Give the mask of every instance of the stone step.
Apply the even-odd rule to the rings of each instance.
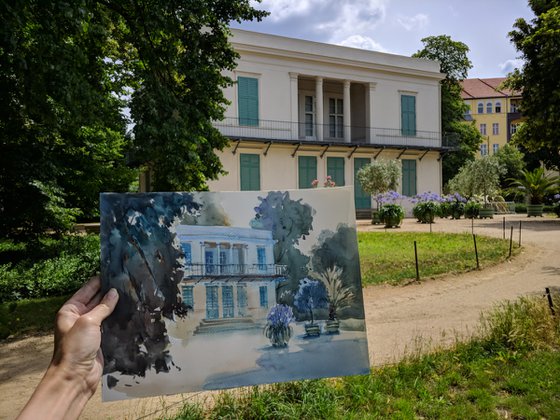
[[[259,325],[249,318],[219,318],[221,319],[202,320],[195,330],[193,334],[201,334],[222,332],[240,330],[260,329]]]

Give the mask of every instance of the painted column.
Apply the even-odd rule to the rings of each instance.
[[[376,87],[376,83],[371,82],[366,84],[366,128],[367,126],[366,139],[367,143],[374,143],[375,134],[374,131],[374,91]]]
[[[315,96],[315,107],[316,129],[316,140],[320,141],[323,140],[323,129],[324,125],[323,114],[323,77],[316,77]]]
[[[217,271],[220,274],[222,274],[222,270],[220,254],[221,254],[221,245],[218,241],[217,244],[217,255],[215,264],[217,268],[216,272]]]
[[[349,80],[345,80],[344,83],[343,109],[344,138],[344,142],[351,143],[351,119],[350,96],[350,89],[351,83]]]
[[[299,138],[299,130],[298,99],[298,73],[291,72],[289,73],[290,81],[290,93],[291,121],[291,125],[290,129],[291,133],[291,139],[295,140]]]

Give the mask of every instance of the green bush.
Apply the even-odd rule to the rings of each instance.
[[[464,211],[465,218],[477,218],[479,214],[479,211],[481,207],[481,204],[477,202],[473,201],[470,201],[465,204]]]
[[[527,208],[526,204],[522,203],[516,203],[515,206],[515,213],[525,213],[527,212]]]
[[[85,281],[99,270],[99,237],[95,235],[86,236],[71,236],[58,240],[49,238],[23,245],[19,244],[11,246],[5,243],[0,248],[0,261],[4,262],[0,266],[0,302],[31,298],[66,295],[72,293],[80,287]],[[8,259],[4,253],[8,253],[12,257]]]

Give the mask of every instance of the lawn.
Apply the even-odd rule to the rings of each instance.
[[[473,236],[468,234],[424,233],[394,232],[358,232],[358,238],[363,286],[380,283],[399,284],[416,278],[414,244],[416,240],[419,265],[419,275],[422,280],[439,275],[461,273],[476,269],[476,259]],[[480,268],[484,268],[505,261],[509,254],[509,241],[482,236],[476,236]],[[516,255],[519,251],[519,247],[514,243],[511,254]]]

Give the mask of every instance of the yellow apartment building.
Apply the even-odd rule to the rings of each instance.
[[[509,142],[522,119],[519,109],[521,100],[521,94],[502,87],[505,77],[499,78],[480,78],[466,79],[462,81],[462,98],[469,108],[465,117],[468,121],[474,120],[485,141],[481,144],[479,156],[497,153],[499,149]]]

